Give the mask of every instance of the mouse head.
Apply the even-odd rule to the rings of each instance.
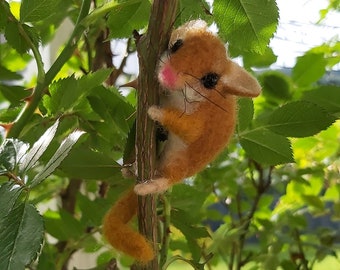
[[[255,78],[254,78],[242,68],[228,58],[225,46],[222,41],[209,30],[206,23],[201,20],[195,20],[187,23],[173,31],[169,44],[169,48],[162,58],[159,65],[158,76],[159,81],[163,87],[170,91],[182,91],[187,100],[199,101],[206,97],[208,99],[215,96],[220,98],[229,94],[240,96],[254,97],[260,94],[261,89]]]

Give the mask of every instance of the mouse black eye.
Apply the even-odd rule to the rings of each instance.
[[[200,80],[202,84],[203,84],[205,88],[210,89],[214,88],[218,82],[219,78],[219,75],[215,73],[207,73],[207,74],[203,76]]]
[[[175,43],[171,45],[170,50],[171,53],[175,53],[181,46],[182,48],[183,42],[183,40],[181,39],[177,39]]]

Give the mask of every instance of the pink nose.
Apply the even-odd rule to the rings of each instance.
[[[162,85],[167,88],[171,89],[175,88],[176,82],[178,78],[177,79],[177,75],[174,71],[169,64],[165,64],[161,69],[159,72],[158,77],[159,80]]]

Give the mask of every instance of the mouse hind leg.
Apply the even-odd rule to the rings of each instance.
[[[134,188],[135,193],[136,193],[143,196],[144,195],[160,193],[164,192],[171,186],[170,182],[172,182],[168,179],[163,177],[159,178],[155,178],[140,184],[137,184]]]
[[[187,166],[185,166],[186,160],[182,158],[178,158],[174,160],[160,166],[159,173],[156,177],[143,183],[135,185],[134,191],[139,195],[143,195],[159,193],[165,192],[169,188],[173,185],[181,181],[188,176]]]

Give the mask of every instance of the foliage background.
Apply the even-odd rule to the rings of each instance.
[[[132,33],[134,29],[144,33],[149,20],[151,3],[147,0],[105,1],[54,0],[50,1],[24,0],[20,3],[0,0],[0,33],[7,42],[0,44],[0,120],[7,131],[2,138],[0,160],[0,269],[71,269],[71,260],[78,251],[88,253],[96,257],[96,269],[128,269],[133,261],[109,248],[100,233],[102,217],[111,205],[132,182],[122,178],[120,171],[122,158],[130,146],[128,138],[132,129],[137,101],[134,91],[117,88],[118,82],[127,82],[136,75],[126,72],[127,57],[136,51]],[[199,18],[216,23],[221,37],[227,42],[231,57],[240,56],[245,67],[256,74],[263,88],[263,94],[255,100],[240,99],[237,131],[227,150],[204,171],[160,197],[158,210],[163,260],[161,265],[165,270],[173,261],[181,260],[197,269],[215,269],[218,264],[230,269],[313,269],[316,263],[330,256],[336,258],[339,244],[340,190],[339,185],[340,89],[338,85],[321,85],[318,80],[339,61],[340,42],[332,40],[309,50],[299,57],[290,75],[267,69],[277,59],[268,43],[277,27],[279,14],[275,1],[257,0],[255,5],[242,0],[234,1],[215,0],[211,9],[206,1],[180,0],[175,24],[179,25],[190,19]],[[64,18],[69,19],[75,26],[68,42],[61,46],[59,57],[47,68],[41,60],[41,46],[49,45]],[[126,41],[126,53],[117,67],[112,61],[116,53],[110,46],[110,39]],[[64,139],[72,149],[66,158],[56,150]],[[37,65],[37,73],[30,77],[23,75],[32,60]],[[326,17],[329,10],[339,10],[339,1],[331,1],[328,8],[320,14]],[[49,136],[45,131],[59,119],[60,123]],[[74,129],[86,132],[76,138],[72,138]],[[53,173],[48,170],[50,164],[57,165],[62,162]],[[38,176],[45,172],[49,176],[41,180]],[[39,140],[44,133],[49,140]]]

